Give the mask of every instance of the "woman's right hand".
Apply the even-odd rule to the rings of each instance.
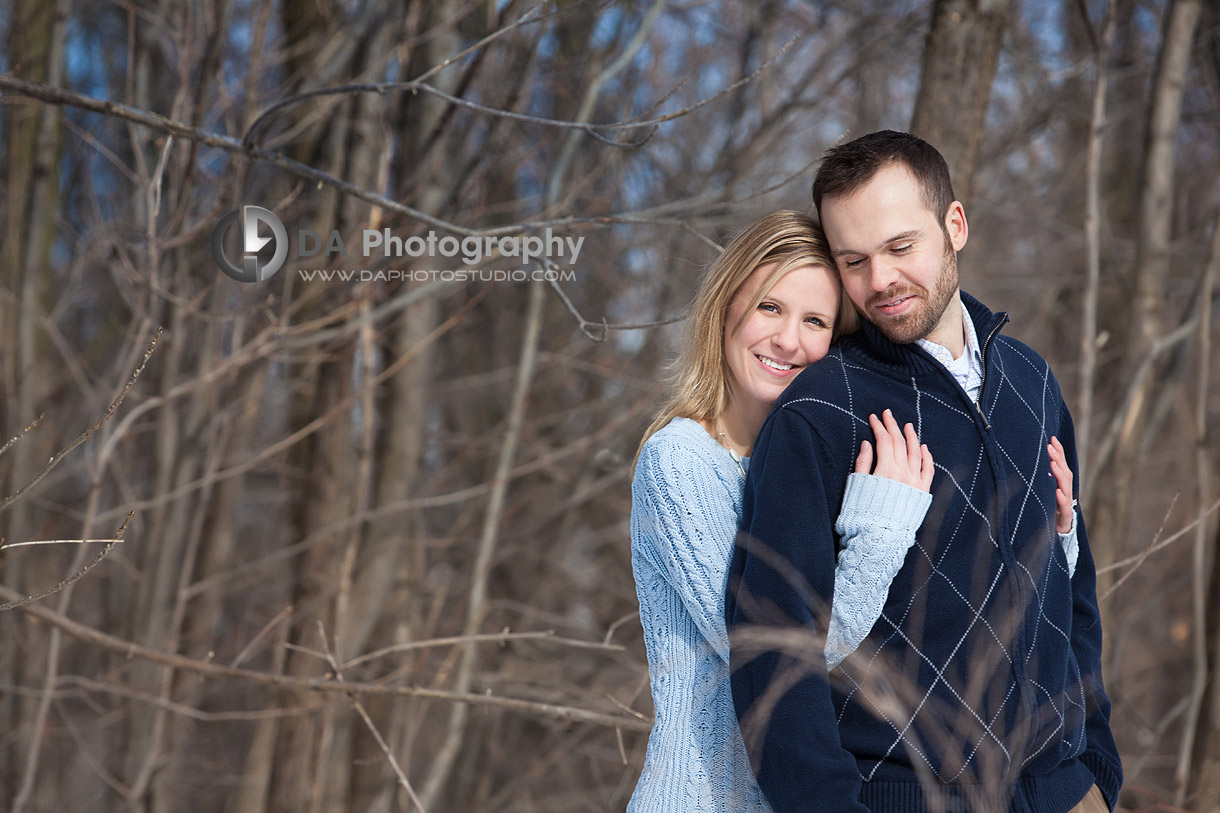
[[[869,422],[874,434],[876,446],[876,465],[874,469],[874,447],[867,440],[863,441],[856,461],[855,472],[875,475],[897,481],[929,492],[934,473],[933,459],[926,445],[921,445],[912,424],[907,423],[901,431],[890,410],[886,409],[880,419],[874,414],[870,414]]]

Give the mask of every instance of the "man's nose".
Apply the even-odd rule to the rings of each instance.
[[[899,275],[895,262],[889,258],[874,258],[870,265],[870,284],[873,290],[880,292],[885,290],[897,281]]]

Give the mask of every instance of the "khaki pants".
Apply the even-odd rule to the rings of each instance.
[[[1097,786],[1094,784],[1088,793],[1069,813],[1109,813],[1109,807]]]

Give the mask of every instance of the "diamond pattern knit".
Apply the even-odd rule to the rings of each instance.
[[[1076,471],[1072,422],[1047,363],[1029,348],[999,332],[1006,319],[962,294],[983,346],[983,383],[977,407],[944,367],[918,346],[893,344],[867,323],[785,390],[757,440],[743,501],[742,539],[730,570],[730,625],[752,623],[817,628],[834,594],[835,539],[829,528],[860,440],[868,437],[867,415],[890,407],[899,423],[911,422],[936,459],[932,507],[892,587],[880,618],[858,653],[828,679],[826,669],[807,668],[771,709],[751,757],[758,761],[760,784],[775,810],[918,811],[944,804],[947,810],[1012,810],[1064,813],[1096,783],[1113,807],[1121,781],[1121,766],[1109,726],[1109,709],[1100,674],[1101,632],[1096,602],[1095,574],[1083,521],[1077,521],[1078,558],[1073,569],[1054,530],[1055,486],[1045,448],[1051,434],[1060,438]],[[732,691],[743,721],[774,680],[791,675],[793,658],[774,650],[752,660],[733,657]],[[809,584],[808,592],[792,589],[794,574]]]

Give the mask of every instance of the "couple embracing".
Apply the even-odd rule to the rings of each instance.
[[[672,396],[646,433],[636,461],[631,520],[632,556],[656,717],[630,811],[1102,811],[1115,807],[1122,774],[1101,676],[1101,632],[1092,559],[1074,498],[1075,447],[1071,417],[1045,360],[1001,330],[1008,319],[959,290],[956,254],[967,242],[968,224],[940,152],[914,135],[882,130],[830,150],[816,174],[812,194],[822,225],[796,212],[771,212],[736,236],[707,273],[695,298]]]

